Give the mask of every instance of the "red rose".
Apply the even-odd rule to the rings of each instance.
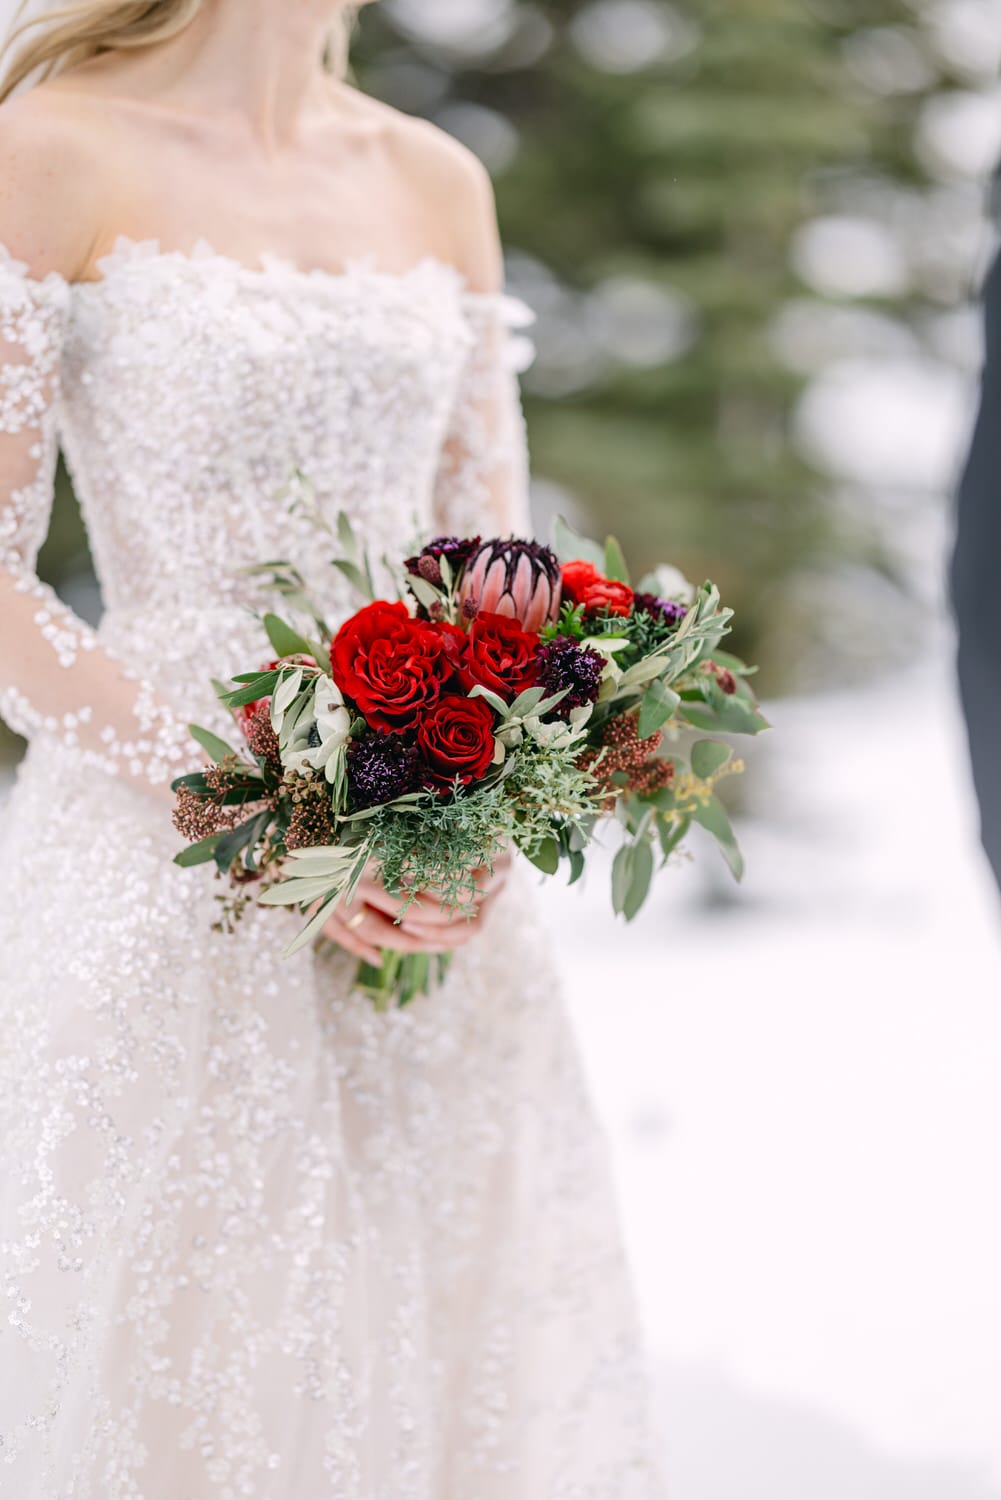
[[[464,649],[458,663],[458,679],[467,691],[477,684],[488,688],[509,702],[521,691],[536,682],[539,670],[536,655],[539,644],[539,635],[524,630],[519,621],[510,616],[481,611],[471,623],[465,637]]]
[[[583,606],[585,614],[594,614],[604,610],[613,615],[628,616],[633,610],[634,592],[626,584],[605,578],[593,564],[579,560],[565,564],[562,571],[563,598]]]
[[[446,657],[453,669],[457,667],[462,654],[465,648],[466,632],[460,627],[446,620],[434,622],[427,627],[439,636]]]
[[[443,794],[450,790],[457,775],[464,785],[483,776],[492,764],[494,753],[494,718],[492,710],[484,700],[449,695],[440,699],[421,720],[417,732],[417,742],[425,760],[430,781]]]
[[[575,604],[581,602],[581,593],[588,586],[598,581],[601,576],[593,564],[580,560],[574,560],[563,565],[561,573],[562,592],[564,601],[568,600]]]
[[[628,616],[632,613],[634,596],[631,587],[618,581],[601,578],[584,589],[580,601],[584,607],[585,616],[605,610],[611,615]]]
[[[439,699],[443,683],[453,672],[442,635],[423,622],[411,619],[403,602],[390,603],[378,601],[360,610],[339,629],[331,648],[332,675],[337,686],[357,707],[370,727],[387,733],[402,733],[414,726],[421,715]]]

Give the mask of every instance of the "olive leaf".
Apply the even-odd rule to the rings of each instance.
[[[270,642],[279,658],[298,655],[314,656],[314,649],[310,642],[296,631],[278,616],[272,613],[264,615],[263,623]]]
[[[212,732],[198,725],[190,724],[188,728],[191,735],[196,741],[208,754],[213,761],[220,764],[228,759],[236,758],[236,751],[226,742]]]

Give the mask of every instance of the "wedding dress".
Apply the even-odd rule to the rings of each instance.
[[[306,506],[289,501],[289,475],[305,474],[326,517],[345,508],[374,555],[398,555],[414,530],[525,532],[526,467],[515,371],[526,310],[511,298],[468,293],[457,271],[433,259],[397,276],[356,261],[342,273],[302,270],[270,256],[251,269],[200,244],[188,254],[122,239],[91,283],[35,278],[6,252],[0,265],[0,615],[3,715],[30,740],[0,833],[0,1108],[4,1159],[0,1201],[0,1495],[22,1500],[651,1500],[659,1493],[634,1316],[605,1160],[527,877],[517,873],[440,992],[387,1016],[350,989],[354,961],[342,954],[279,956],[296,918],[253,907],[232,935],[214,930],[222,886],[207,869],[179,870],[165,784],[190,763],[189,718],[227,731],[208,678],[255,666],[270,654],[253,611],[268,601],[247,567],[291,557],[334,623],[355,605]],[[81,500],[107,611],[95,634],[68,612],[33,574],[60,443]]]

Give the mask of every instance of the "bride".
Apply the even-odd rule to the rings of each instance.
[[[261,651],[260,594],[247,566],[291,556],[332,618],[352,607],[287,484],[294,469],[306,473],[327,516],[346,507],[374,554],[397,551],[411,530],[527,532],[525,459],[514,366],[524,308],[500,291],[501,265],[489,181],[473,157],[441,133],[358,94],[333,67],[347,19],[337,0],[82,0],[46,11],[15,41],[0,129],[0,708],[30,743],[0,835],[0,1105],[4,1162],[0,1190],[0,1494],[24,1500],[644,1500],[660,1495],[632,1306],[606,1164],[532,896],[518,869],[482,887],[477,919],[457,922],[428,902],[400,929],[385,891],[367,884],[363,919],[334,917],[324,952],[281,961],[285,916],[253,910],[230,936],[216,931],[219,887],[204,870],[175,868],[169,780],[188,768],[188,719],[219,723],[208,672],[243,667]],[[34,575],[60,445],[81,499],[107,611],[93,634]],[[381,946],[461,949],[445,986],[407,1011],[380,1015],[350,988],[356,958]]]

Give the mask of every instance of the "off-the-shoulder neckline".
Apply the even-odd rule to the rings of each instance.
[[[197,239],[190,250],[163,249],[158,239],[137,240],[124,234],[117,236],[111,251],[96,262],[100,276],[85,280],[69,280],[56,270],[35,278],[27,264],[19,260],[0,242],[0,265],[37,284],[63,287],[70,291],[86,293],[103,290],[119,273],[141,266],[178,266],[212,270],[251,284],[290,281],[335,292],[362,282],[406,287],[424,280],[437,280],[463,299],[475,305],[500,305],[515,326],[534,321],[534,315],[524,302],[505,291],[487,292],[471,289],[463,271],[438,256],[427,255],[401,271],[379,267],[374,253],[347,259],[340,269],[307,268],[290,259],[269,251],[260,251],[256,266],[216,250],[206,238]]]

